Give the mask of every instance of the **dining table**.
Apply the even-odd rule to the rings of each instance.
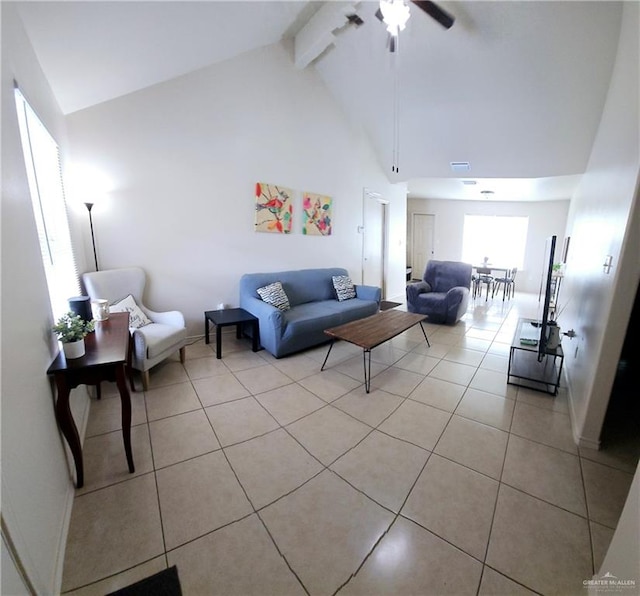
[[[487,275],[491,275],[495,278],[496,277],[505,278],[509,277],[512,267],[496,266],[489,264],[481,264],[479,265],[473,265],[472,267],[474,274],[478,275],[478,269],[482,270],[482,274]],[[506,297],[506,290],[507,284],[504,284],[503,293],[504,293],[503,298]]]

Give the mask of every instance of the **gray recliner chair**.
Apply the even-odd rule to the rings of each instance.
[[[407,308],[410,312],[428,315],[428,321],[435,323],[455,324],[466,312],[469,300],[472,270],[472,265],[463,262],[430,260],[427,264],[422,281],[408,284],[406,288]]]
[[[130,295],[134,298],[136,304],[151,321],[151,323],[131,330],[133,340],[132,357],[132,368],[141,372],[144,391],[149,389],[149,372],[151,368],[176,352],[180,351],[180,361],[185,362],[186,327],[183,314],[178,311],[156,312],[144,306],[142,299],[147,277],[142,268],[132,267],[86,273],[82,275],[83,284],[88,295],[93,299],[106,299],[110,305]]]

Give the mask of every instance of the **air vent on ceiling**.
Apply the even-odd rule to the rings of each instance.
[[[463,185],[470,186],[476,185],[478,181],[474,180],[462,180]]]
[[[456,161],[454,162],[450,162],[450,166],[452,171],[457,173],[462,172],[466,172],[470,170],[470,163],[468,162],[460,161]]]

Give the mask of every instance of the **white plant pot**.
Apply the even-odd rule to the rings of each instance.
[[[82,357],[85,353],[85,343],[84,339],[83,339],[73,342],[62,343],[64,354],[67,359],[73,359]]]

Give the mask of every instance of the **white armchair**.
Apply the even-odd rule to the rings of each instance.
[[[143,305],[142,298],[146,282],[145,272],[141,268],[131,267],[86,273],[82,275],[83,284],[88,295],[93,299],[106,299],[110,305],[132,295],[136,303],[153,323],[132,330],[133,341],[132,354],[132,368],[141,372],[144,391],[149,389],[149,369],[179,350],[181,363],[185,360],[186,327],[183,314],[178,311],[155,312]]]

